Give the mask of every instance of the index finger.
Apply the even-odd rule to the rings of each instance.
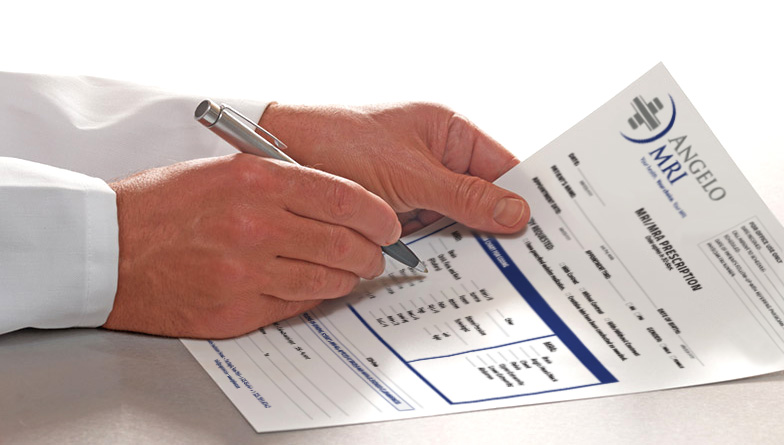
[[[494,181],[520,162],[515,156],[496,141],[463,116],[458,114],[453,114],[449,121],[442,163],[448,168],[458,173],[465,173],[482,178],[490,182]]]
[[[377,245],[385,246],[397,242],[401,234],[401,227],[395,211],[382,199],[352,181],[314,169],[299,166],[298,192],[289,196],[289,200],[284,205],[287,210],[300,216],[353,229]]]

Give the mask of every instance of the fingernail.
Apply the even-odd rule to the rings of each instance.
[[[494,210],[493,219],[499,224],[508,227],[513,227],[522,219],[525,208],[525,202],[516,198],[504,198],[498,202]]]
[[[379,267],[377,269],[375,275],[374,273],[374,278],[375,278],[382,275],[385,271],[386,266],[386,262],[384,256],[385,255],[381,255],[381,259]]]

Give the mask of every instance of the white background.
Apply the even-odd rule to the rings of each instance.
[[[662,60],[731,154],[759,189],[770,187],[756,176],[775,176],[784,163],[780,128],[784,101],[783,16],[774,2],[604,1],[503,2],[493,1],[275,1],[74,1],[51,2],[29,1],[4,2],[0,14],[0,70],[91,75],[127,80],[208,96],[245,97],[291,103],[359,104],[416,100],[443,102],[467,116],[511,150],[524,157],[548,143]],[[764,193],[770,203],[775,193]]]
[[[781,125],[784,75],[782,14],[775,2],[603,1],[584,2],[412,1],[379,2],[365,1],[138,1],[3,2],[0,20],[0,71],[77,74],[122,79],[205,96],[242,97],[291,103],[322,104],[359,104],[416,100],[442,102],[464,114],[522,158],[545,145],[662,60],[729,152],[780,217],[784,215],[784,199],[777,199],[776,180],[784,163]]]

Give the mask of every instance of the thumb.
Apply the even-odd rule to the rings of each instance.
[[[433,210],[474,229],[495,233],[512,233],[520,231],[528,222],[530,215],[530,209],[526,201],[518,195],[495,185],[479,177],[456,173],[445,169],[442,175],[433,175],[426,180],[421,188],[421,200],[416,207]]]

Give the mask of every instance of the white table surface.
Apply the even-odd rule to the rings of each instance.
[[[86,329],[55,332],[21,331],[0,337],[0,360],[3,377],[0,381],[0,443],[62,444],[69,443],[168,444],[274,443],[279,444],[350,443],[404,443],[409,445],[440,443],[569,443],[624,444],[699,443],[781,443],[784,432],[781,403],[784,398],[784,373],[696,387],[612,397],[377,423],[277,433],[257,434],[199,366],[178,340]]]

